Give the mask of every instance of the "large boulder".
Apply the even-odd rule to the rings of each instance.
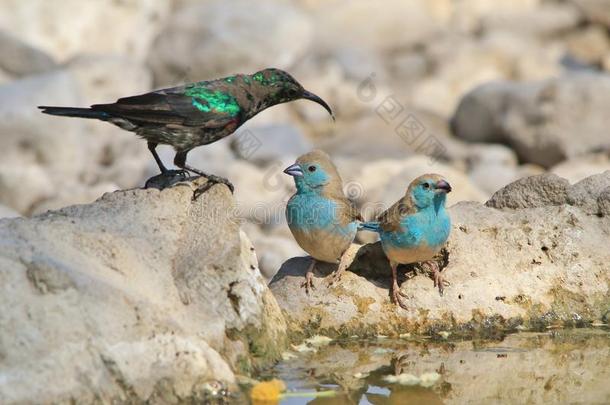
[[[607,131],[609,121],[605,110],[610,100],[610,77],[601,74],[579,73],[539,82],[520,83],[504,82],[486,84],[474,89],[462,99],[452,119],[452,129],[457,136],[467,141],[501,142],[506,143],[512,147],[522,161],[534,163],[548,168],[566,159],[588,153],[610,148]]]
[[[569,324],[583,324],[603,320],[610,308],[609,272],[610,214],[606,209],[610,206],[610,171],[584,180],[560,193],[562,181],[541,180],[535,177],[507,187],[515,193],[517,204],[502,204],[510,208],[497,209],[472,202],[460,203],[450,208],[453,229],[444,254],[438,259],[446,279],[451,283],[441,296],[428,276],[417,266],[399,267],[400,275],[407,271],[409,278],[400,286],[407,297],[408,311],[394,305],[389,300],[390,269],[379,243],[362,246],[353,245],[349,253],[354,259],[341,281],[330,288],[324,277],[335,267],[328,265],[318,265],[314,282],[317,288],[309,295],[300,287],[309,259],[296,257],[285,262],[269,285],[284,313],[292,333],[300,336],[320,333],[337,336],[387,334],[395,335],[411,332],[431,334],[445,331],[468,334]],[[545,194],[535,190],[541,187],[550,188]],[[530,199],[523,196],[528,193],[534,194]]]
[[[225,186],[215,186],[199,196],[194,191],[206,181],[200,179],[161,191],[138,189],[107,194],[92,204],[72,206],[28,219],[5,219],[0,221],[0,397],[1,403],[33,403],[42,400],[49,403],[131,402],[173,403],[204,400],[207,388],[220,386],[235,389],[235,372],[243,373],[278,357],[285,340],[285,324],[278,307],[257,267],[256,252],[232,214],[234,201]]]
[[[596,174],[583,179],[571,186],[568,181],[553,174],[544,174],[521,179],[510,184],[495,193],[485,205],[496,208],[509,208],[513,209],[551,206],[570,205],[577,206],[588,214],[602,217],[610,215],[610,211],[607,210],[608,198],[610,194],[610,170]]]

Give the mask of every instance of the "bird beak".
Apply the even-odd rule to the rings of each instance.
[[[309,100],[315,102],[319,104],[326,109],[331,116],[331,117],[335,122],[335,118],[333,113],[329,105],[322,99],[316,95],[310,92],[305,90],[302,95],[301,98]]]
[[[443,193],[441,192],[448,193],[452,191],[452,189],[450,185],[447,181],[443,180],[441,180],[437,182],[435,189],[438,192]]]
[[[284,173],[294,177],[299,177],[303,176],[303,172],[299,165],[295,163],[295,164],[292,165],[288,167],[283,171]]]

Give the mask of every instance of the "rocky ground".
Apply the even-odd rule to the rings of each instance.
[[[0,20],[0,151],[0,259],[0,373],[0,403],[37,397],[32,387],[53,386],[55,398],[159,399],[166,402],[198,398],[218,380],[233,388],[237,375],[276,357],[287,337],[295,339],[312,334],[484,333],[497,330],[609,321],[610,141],[607,109],[610,86],[610,3],[606,0],[465,0],[388,0],[381,4],[364,0],[260,0],[254,8],[248,0],[177,0],[83,1],[4,0]],[[402,195],[411,179],[427,171],[443,174],[454,188],[447,202],[455,225],[442,262],[450,284],[442,298],[422,271],[404,268],[410,311],[389,305],[387,264],[370,233],[360,233],[352,250],[354,261],[341,284],[328,289],[323,276],[333,269],[322,267],[316,279],[317,290],[308,297],[299,287],[306,259],[285,225],[284,206],[295,188],[282,169],[313,147],[330,152],[344,179],[346,193],[370,220]],[[234,199],[220,186],[192,201],[194,185],[180,185],[163,191],[138,189],[158,170],[144,143],[132,134],[103,123],[46,116],[34,108],[38,105],[89,105],[180,83],[214,78],[238,72],[250,73],[269,65],[285,69],[331,104],[338,118],[334,124],[320,107],[304,101],[273,107],[249,121],[236,135],[189,153],[189,164],[231,179],[236,187]],[[174,158],[170,148],[159,150],[167,164]]]
[[[391,304],[389,297],[390,268],[379,243],[352,247],[353,261],[341,282],[330,286],[326,277],[335,267],[321,265],[315,279],[316,289],[308,296],[300,286],[310,259],[303,257],[293,258],[284,263],[271,282],[270,287],[285,315],[291,332],[296,336],[318,334],[333,336],[350,336],[399,335],[403,333],[436,334],[443,332],[466,335],[496,333],[500,331],[561,325],[583,325],[610,320],[610,254],[607,248],[610,238],[610,170],[572,185],[564,179],[548,174],[523,179],[500,190],[485,204],[466,202],[456,204],[449,210],[453,223],[452,233],[439,263],[445,278],[451,283],[440,296],[428,274],[412,266],[400,267],[408,277],[400,287],[407,295],[408,311]]]
[[[44,116],[33,107],[40,104],[87,105],[178,83],[213,78],[236,72],[252,72],[268,65],[287,69],[301,82],[327,100],[336,111],[337,122],[333,124],[319,107],[305,101],[279,106],[262,113],[245,126],[236,137],[190,152],[190,164],[229,177],[236,184],[238,205],[251,239],[259,251],[261,269],[268,280],[285,260],[303,253],[287,232],[283,215],[284,204],[292,190],[291,180],[280,172],[298,155],[316,147],[329,151],[340,167],[349,194],[370,217],[395,200],[416,174],[432,171],[446,175],[455,187],[451,204],[463,200],[485,202],[498,189],[519,178],[549,171],[575,182],[610,169],[606,111],[610,63],[610,23],[605,0],[503,0],[494,2],[435,0],[393,0],[380,5],[364,0],[297,0],[289,2],[263,0],[253,9],[248,1],[138,0],[91,5],[71,0],[52,5],[42,0],[24,2],[8,0],[0,15],[0,50],[5,57],[0,63],[0,146],[4,154],[0,166],[0,204],[26,217],[71,204],[92,202],[104,192],[141,186],[157,169],[144,144],[131,134],[103,123]],[[168,164],[173,157],[170,150],[162,150],[161,154]],[[74,13],[80,20],[66,21],[62,16]]]
[[[234,202],[226,188],[216,187],[194,200],[195,182],[182,184],[166,190],[130,190],[107,194],[92,204],[72,206],[28,219],[3,219],[0,224],[0,403],[35,403],[42,397],[46,403],[139,402],[171,403],[191,400],[202,401],[217,385],[236,392],[235,373],[246,373],[279,357],[286,338],[286,323],[258,268],[256,254],[250,241],[232,215]]]
[[[0,376],[0,403],[31,402],[41,397],[51,402],[123,401],[173,403],[210,397],[220,386],[236,393],[238,378],[279,358],[289,342],[319,334],[335,337],[417,334],[479,336],[497,335],[512,330],[608,322],[610,304],[608,243],[610,239],[610,170],[572,185],[566,180],[550,174],[525,178],[500,190],[484,205],[473,202],[458,203],[449,210],[454,221],[452,234],[440,263],[450,284],[441,297],[427,276],[411,269],[401,288],[408,294],[409,310],[402,310],[389,302],[389,266],[377,242],[352,249],[354,260],[339,283],[330,288],[323,276],[334,269],[321,267],[315,279],[316,290],[308,296],[301,287],[308,258],[292,257],[281,266],[268,288],[259,268],[255,249],[242,229],[233,198],[226,187],[218,185],[200,195],[195,191],[205,180],[180,183],[164,190],[138,189],[108,193],[94,203],[73,206],[32,217],[0,220]]]

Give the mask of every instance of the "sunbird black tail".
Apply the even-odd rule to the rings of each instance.
[[[90,108],[64,107],[39,106],[43,113],[59,116],[74,117],[85,118],[98,119],[102,120],[109,115],[104,112],[100,111],[96,111]]]
[[[156,152],[156,147],[160,144],[172,145],[176,152],[174,163],[180,169],[198,174],[208,179],[207,188],[216,183],[226,184],[233,192],[233,185],[226,179],[205,173],[186,164],[187,153],[195,147],[215,142],[233,133],[248,120],[265,109],[275,105],[301,99],[306,99],[317,103],[327,110],[334,119],[331,109],[327,103],[316,95],[306,90],[291,76],[282,70],[269,68],[250,75],[240,74],[215,80],[198,82],[119,99],[114,103],[93,105],[89,108],[41,106],[42,112],[53,115],[97,119],[109,122],[123,129],[134,132],[148,142],[148,146],[160,170],[162,175],[175,173],[166,168]]]

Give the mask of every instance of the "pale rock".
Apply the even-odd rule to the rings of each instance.
[[[224,1],[216,0],[207,2],[196,2],[188,4],[176,11],[156,40],[149,57],[149,61],[155,75],[155,82],[160,86],[177,83],[212,79],[235,73],[252,73],[265,67],[288,68],[306,53],[313,36],[313,27],[306,14],[286,2],[278,2],[270,0],[259,1],[254,9],[248,0],[239,0],[232,2],[229,8]]]
[[[537,46],[532,44],[532,40],[525,36],[502,32],[491,32],[475,43],[469,39],[447,35],[444,39],[433,42],[427,50],[430,64],[436,67],[430,76],[416,82],[408,100],[408,102],[421,109],[431,111],[445,117],[451,116],[464,94],[473,88],[488,82],[509,79],[529,80],[546,78],[560,73],[558,62],[563,52],[563,48],[553,45],[548,45],[542,50]]]
[[[129,188],[138,186],[151,156],[142,140],[134,134],[123,130],[110,124],[93,120],[83,120],[87,140],[86,145],[88,149],[89,163],[85,177],[87,182],[113,182],[120,188]],[[98,103],[110,103],[122,97],[149,92],[152,85],[152,75],[146,66],[141,62],[123,55],[109,55],[85,53],[75,57],[68,61],[66,68],[74,75],[86,106]]]
[[[34,164],[21,165],[17,166],[10,163],[2,163],[0,166],[0,196],[2,203],[22,214],[29,214],[37,203],[53,197],[57,190],[53,187],[53,182],[49,175],[42,166]]]
[[[393,55],[388,63],[390,72],[395,79],[407,82],[412,82],[420,79],[430,72],[432,66],[423,53],[410,50],[408,51],[398,52]]]
[[[0,53],[2,57],[0,60],[0,70],[17,77],[26,76],[32,74],[38,74],[58,68],[56,64],[50,56],[17,38],[0,30]]]
[[[584,16],[587,19],[592,22],[604,24],[606,27],[610,27],[610,1],[606,0],[569,0],[577,6]]]
[[[296,256],[306,256],[307,254],[303,251],[292,237],[290,238],[274,236],[263,236],[255,239],[253,243],[258,253],[260,270],[264,277],[271,279],[284,262],[289,259]]]
[[[92,104],[99,103],[110,103],[120,98],[150,91],[152,84],[152,75],[148,68],[142,62],[125,55],[117,54],[105,54],[97,53],[82,53],[69,60],[66,64],[66,69],[72,73],[79,84],[82,97]]]
[[[0,26],[13,35],[49,54],[59,61],[64,61],[81,52],[88,52],[93,49],[100,53],[123,53],[142,60],[148,52],[151,43],[169,14],[171,5],[171,0],[145,0],[117,1],[103,0],[91,2],[83,2],[79,0],[63,0],[59,2],[51,2],[44,0],[21,1],[17,0],[5,0],[2,7],[10,12],[0,14]]]
[[[542,173],[542,168],[538,169],[532,165],[526,165],[518,166],[516,154],[509,148],[503,145],[497,144],[474,144],[469,147],[466,159],[468,177],[479,187],[490,195],[497,190],[522,177]]]
[[[14,80],[14,77],[7,72],[3,71],[5,70],[0,69],[0,85],[3,85],[10,82]]]
[[[285,324],[276,302],[257,268],[257,260],[253,246],[232,215],[233,199],[225,187],[215,187],[196,197],[195,190],[204,179],[163,190],[133,190],[108,193],[92,204],[72,206],[28,219],[4,219],[0,221],[0,308],[1,366],[0,403],[65,402],[153,402],[157,403],[206,402],[205,385],[221,384],[233,392],[237,392],[235,372],[247,372],[253,363],[268,364],[279,357],[285,346],[286,333]]]
[[[599,25],[592,25],[576,31],[569,34],[566,39],[566,44],[569,54],[577,60],[587,64],[595,65],[600,64],[603,60],[610,52],[610,40],[608,37],[607,28]]]
[[[564,205],[568,204],[579,208],[587,214],[603,217],[608,215],[607,206],[610,195],[610,170],[587,177],[572,185],[568,181],[553,174],[548,173],[519,180],[496,192],[486,204],[491,207],[516,209],[525,208],[534,208]]]
[[[607,209],[610,207],[610,170],[605,172],[590,176],[576,183],[570,187],[567,198],[567,203],[574,205],[579,207],[589,214],[601,216],[606,216],[610,215],[610,210]]]
[[[364,48],[377,51],[389,50],[424,42],[443,30],[445,24],[449,21],[451,10],[451,2],[446,0],[420,1],[408,1],[392,0],[384,2],[382,7],[376,3],[364,0],[354,1],[335,1],[327,2],[313,14],[320,21],[316,31],[317,35],[316,42],[325,49],[346,48]]]
[[[370,75],[374,74],[381,78],[385,78],[385,68],[382,62],[378,56],[374,51],[358,47],[338,48],[333,50],[333,54],[334,58],[344,72],[347,79],[359,82],[363,80]]]
[[[525,14],[535,11],[540,6],[541,0],[500,0],[492,2],[485,0],[467,0],[467,1],[452,2],[453,12],[451,18],[451,28],[458,32],[464,32],[468,33],[475,32],[481,29],[482,22],[497,16],[516,14],[520,13]]]
[[[524,208],[537,208],[551,206],[561,205],[566,203],[570,183],[566,180],[555,175],[546,173],[528,178],[520,179],[497,191],[485,205],[496,208],[509,208],[513,209]]]
[[[274,228],[285,223],[285,204],[294,192],[293,179],[282,171],[295,161],[274,162],[266,166],[259,168],[248,162],[241,160],[237,160],[227,168],[229,178],[235,186],[235,197],[237,201],[237,211],[240,218],[259,224],[264,227]]]
[[[460,138],[471,141],[502,142],[512,147],[522,161],[550,167],[566,159],[593,152],[610,148],[607,134],[608,120],[603,108],[610,102],[610,79],[604,75],[591,73],[576,73],[539,82],[521,83],[508,82],[490,83],[479,87],[470,92],[462,99],[452,119],[452,130]]]
[[[328,336],[373,336],[379,334],[396,336],[406,332],[426,334],[435,334],[441,331],[470,336],[500,330],[513,330],[520,325],[537,328],[555,324],[580,325],[602,320],[610,303],[608,299],[610,276],[608,271],[610,234],[610,215],[593,215],[590,209],[595,201],[608,202],[610,191],[596,196],[598,189],[609,184],[610,171],[602,176],[574,186],[581,191],[573,196],[578,205],[556,204],[555,198],[542,199],[536,190],[541,183],[535,177],[522,184],[523,190],[539,195],[520,208],[500,210],[472,202],[462,202],[448,209],[452,220],[452,231],[446,247],[447,254],[440,262],[445,279],[451,283],[441,296],[428,275],[417,271],[411,266],[399,267],[399,275],[406,270],[414,274],[402,283],[401,290],[408,296],[405,300],[408,309],[404,310],[390,302],[389,291],[391,282],[388,262],[379,244],[352,247],[348,252],[351,264],[338,285],[328,286],[325,279],[336,266],[318,265],[314,279],[317,289],[306,294],[299,288],[308,263],[308,259],[296,257],[286,261],[269,284],[287,320],[289,329],[294,334],[308,334],[323,333]],[[558,179],[544,186],[561,185],[568,181]],[[546,195],[551,197],[559,191],[547,190]],[[566,197],[566,188],[560,196]]]
[[[447,126],[446,120],[436,114],[412,108],[403,102],[401,97],[394,95],[383,98],[379,95],[379,105],[376,100],[369,105],[375,110],[359,118],[337,122],[335,132],[330,137],[318,139],[316,146],[326,151],[334,157],[359,159],[363,161],[371,161],[388,158],[397,159],[403,159],[414,154],[423,154],[428,156],[433,160],[452,160],[463,159],[467,152],[464,142],[450,135]],[[394,113],[388,114],[386,109],[390,107],[400,111],[394,118]]]
[[[328,103],[338,121],[343,122],[355,120],[370,109],[364,101],[358,96],[358,87],[360,82],[348,79],[339,64],[334,63],[326,63],[313,74],[309,72],[298,75],[299,81],[303,86],[316,94]],[[289,105],[308,126],[315,126],[321,132],[334,129],[334,123],[326,110],[318,104],[303,100]]]
[[[284,124],[275,124],[277,125],[257,126],[253,125],[246,129],[240,129],[231,138],[231,147],[235,154],[240,158],[261,166],[267,165],[278,160],[294,160],[299,156],[313,149],[311,142],[307,139],[302,131],[294,125]]]
[[[481,165],[489,165],[494,164],[503,166],[516,167],[518,162],[516,154],[507,146],[499,144],[471,144],[468,148],[468,153],[467,160],[470,167],[475,167]]]
[[[3,205],[0,205],[0,219],[7,218],[11,218],[20,217],[21,215],[16,211],[10,208]]]
[[[88,204],[93,202],[103,194],[115,191],[119,189],[118,185],[111,183],[100,183],[93,185],[89,185],[76,183],[70,184],[63,184],[54,191],[56,194],[49,198],[36,203],[30,210],[32,215],[43,213],[47,211],[60,209],[66,206],[77,204]]]
[[[515,32],[531,36],[550,37],[559,35],[577,27],[580,21],[580,14],[577,8],[571,4],[543,3],[537,7],[532,9],[522,9],[507,13],[500,13],[496,12],[483,19],[482,25],[485,30],[500,30],[510,32]]]
[[[364,219],[369,219],[385,210],[404,195],[411,181],[422,174],[431,173],[441,174],[452,185],[452,192],[447,195],[447,205],[450,206],[462,200],[484,202],[487,198],[487,194],[481,190],[463,173],[445,164],[434,161],[424,156],[417,155],[403,160],[380,160],[364,165],[355,182],[363,191],[357,201],[362,207]]]
[[[480,164],[468,171],[468,176],[472,181],[476,185],[489,195],[493,194],[497,190],[521,178],[532,176],[544,173],[544,169],[535,165],[526,164],[518,166],[510,166],[498,164]]]
[[[561,177],[565,178],[571,183],[575,183],[587,177],[610,170],[610,156],[606,153],[600,153],[598,154],[585,155],[577,158],[564,161],[555,166],[550,169],[551,172]]]
[[[40,113],[36,106],[41,105],[76,105],[80,103],[78,88],[73,76],[63,71],[55,71],[18,80],[0,87],[0,147],[4,154],[0,176],[3,186],[0,201],[25,214],[32,205],[55,194],[57,185],[67,179],[76,180],[83,171],[87,163],[86,154],[86,134],[82,133],[82,121],[48,116]]]

